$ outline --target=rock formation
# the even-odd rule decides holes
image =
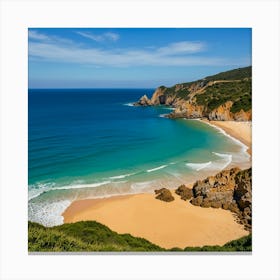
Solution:
[[[242,121],[249,121],[252,119],[251,100],[251,76],[245,77],[244,75],[250,75],[250,66],[243,69],[245,70],[240,69],[236,72],[239,78],[240,73],[244,72],[243,78],[234,80],[234,70],[226,72],[198,81],[187,83],[177,84],[170,88],[162,86],[158,87],[150,99],[145,95],[140,98],[138,102],[133,104],[137,106],[152,106],[163,105],[172,106],[175,110],[168,115],[169,118],[187,118],[191,119],[196,118],[206,118],[210,120],[218,120],[225,121],[229,120]],[[228,76],[232,79],[229,80],[213,80],[213,77],[218,78],[220,74],[221,77]]]
[[[134,106],[150,106],[151,104],[151,102],[147,96],[148,95],[145,95],[141,97],[138,102],[134,103]]]
[[[170,202],[174,200],[174,198],[171,193],[170,190],[169,190],[165,188],[162,188],[158,190],[155,190],[155,194],[157,194],[156,199],[158,199],[166,202]]]
[[[180,196],[182,200],[188,200],[192,198],[193,196],[193,190],[189,188],[184,185],[182,185],[178,187],[175,191],[175,193],[179,195]]]
[[[252,172],[251,168],[242,171],[238,168],[233,168],[229,170],[223,170],[214,176],[210,176],[202,181],[198,180],[193,187],[193,199],[189,202],[196,206],[206,207],[221,208],[234,212],[237,216],[239,221],[244,225],[246,229],[251,230],[252,218]]]

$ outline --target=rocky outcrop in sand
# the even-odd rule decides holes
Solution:
[[[223,170],[214,176],[210,176],[204,180],[200,180],[195,183],[193,187],[193,194],[194,198],[190,201],[195,206],[219,208],[232,211],[237,215],[239,221],[244,225],[246,229],[250,230],[252,222],[252,172],[251,168],[242,171],[238,168],[233,168],[229,170]]]
[[[182,200],[188,200],[192,198],[193,196],[193,191],[192,189],[185,186],[186,185],[182,185],[178,187],[175,191],[175,193],[179,195],[180,196]]]
[[[155,194],[157,194],[156,199],[158,199],[166,202],[170,202],[174,200],[174,198],[171,193],[170,190],[169,190],[165,188],[162,188],[158,190],[155,190]]]

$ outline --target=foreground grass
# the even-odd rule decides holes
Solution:
[[[174,248],[167,250],[156,245],[143,238],[138,238],[128,234],[119,234],[111,230],[106,226],[94,221],[86,221],[84,222],[78,222],[70,224],[65,224],[58,226],[49,228],[33,222],[28,222],[28,248],[29,252],[98,252],[102,251],[107,252],[151,252],[174,251],[209,251],[213,252],[230,251],[252,251],[251,239],[251,235],[230,242],[222,246],[187,247],[184,249]]]

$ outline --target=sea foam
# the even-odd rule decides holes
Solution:
[[[248,146],[246,145],[236,138],[227,133],[221,128],[217,126],[213,125],[215,124],[209,123],[207,121],[207,123],[199,119],[196,119],[196,120],[204,123],[207,124],[217,130],[222,134],[229,138],[238,144],[242,147],[242,151],[246,153],[247,153]]]
[[[125,106],[134,107],[133,103],[131,102],[123,104]]]
[[[28,207],[28,220],[34,222],[36,222],[42,224],[46,226],[53,226],[63,224],[64,219],[63,218],[62,214],[71,203],[71,201],[69,200],[60,200],[62,201],[48,202],[49,201],[39,203],[35,203],[29,202]]]
[[[140,182],[132,183],[131,185],[131,189],[134,190],[138,191],[141,190],[148,188],[149,188],[153,185],[155,181],[143,181],[145,182]]]
[[[212,163],[212,161],[208,161],[210,162],[202,163],[186,163],[186,166],[190,167],[190,168],[195,170],[198,171],[210,166]]]
[[[133,175],[137,173],[130,173],[126,174],[120,175],[109,177],[111,179],[120,179],[128,177]]]
[[[152,169],[148,169],[147,172],[150,173],[148,172],[153,172],[164,168],[168,166],[169,165],[163,165]]]
[[[230,154],[223,154],[215,152],[212,152],[212,153],[221,158],[221,164],[220,168],[221,170],[225,168],[231,163],[232,159],[232,155]]]
[[[39,186],[38,187],[33,189],[29,189],[28,194],[28,199],[29,201],[35,198],[40,196],[42,194],[50,191],[61,190],[81,189],[88,188],[95,188],[101,186],[106,185],[111,183],[111,181],[107,180],[109,181],[104,181],[96,183],[86,184],[68,185],[57,187],[52,187],[56,184],[49,183],[45,184],[39,184]]]

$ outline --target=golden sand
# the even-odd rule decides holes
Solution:
[[[197,207],[186,201],[181,200],[179,196],[173,193],[175,200],[171,202],[164,202],[156,199],[154,194],[147,193],[145,194],[129,195],[100,199],[92,199],[76,201],[71,204],[63,214],[65,223],[89,220],[94,220],[106,225],[111,229],[119,233],[129,233],[137,237],[143,237],[156,244],[166,248],[178,247],[183,249],[187,246],[222,245],[231,240],[244,236],[248,234],[241,225],[236,222],[233,214],[229,211],[218,209]]]

